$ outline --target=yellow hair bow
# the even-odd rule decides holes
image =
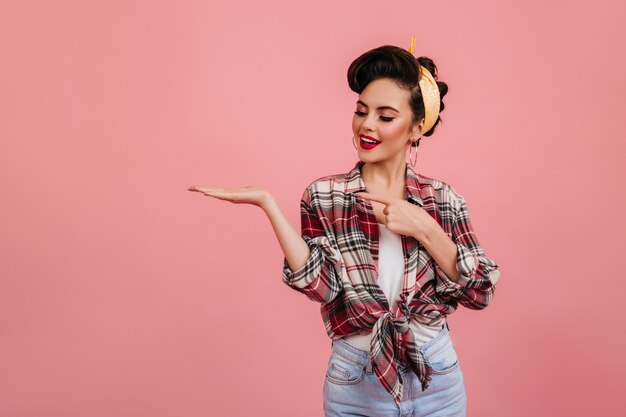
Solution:
[[[439,89],[433,76],[428,70],[428,69],[418,64],[420,71],[419,83],[423,98],[425,109],[424,125],[423,132],[425,133],[429,131],[435,123],[439,115],[441,101],[440,96]],[[413,35],[409,52],[413,55],[416,37],[416,35]]]

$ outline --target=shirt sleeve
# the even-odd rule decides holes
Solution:
[[[457,194],[458,199],[457,206],[454,211],[454,218],[452,226],[452,240],[457,245],[456,268],[461,274],[458,282],[452,281],[438,265],[436,265],[437,293],[441,295],[446,295],[456,299],[461,304],[468,308],[478,310],[485,308],[492,300],[495,290],[495,285],[500,276],[500,269],[496,262],[485,255],[471,223],[467,205],[464,198]]]
[[[290,268],[286,258],[284,257],[282,278],[283,282],[295,290],[304,294],[310,299],[322,303],[327,303],[331,301],[340,293],[343,288],[341,281],[341,270],[343,266],[341,253],[331,242],[325,232],[319,215],[311,205],[311,193],[308,186],[302,196],[300,204],[301,210],[301,235],[311,251],[309,257],[304,265],[295,271]]]

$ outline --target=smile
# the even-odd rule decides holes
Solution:
[[[373,139],[373,138],[365,136],[366,135],[360,135],[360,144],[363,149],[369,150],[374,148],[382,142]]]

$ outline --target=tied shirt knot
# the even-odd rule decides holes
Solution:
[[[386,311],[376,322],[373,328],[373,337],[371,341],[370,356],[372,368],[386,388],[398,403],[402,402],[403,390],[403,381],[400,365],[410,368],[418,377],[421,383],[423,392],[429,386],[431,381],[432,369],[415,342],[413,334],[410,328],[411,312],[406,302],[401,302],[396,312]]]

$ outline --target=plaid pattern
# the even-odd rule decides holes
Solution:
[[[411,319],[429,325],[443,325],[446,316],[455,311],[459,303],[468,308],[478,310],[485,308],[492,299],[500,272],[498,265],[491,259],[485,256],[472,227],[465,200],[447,183],[415,173],[409,164],[405,166],[408,201],[421,207],[433,217],[456,244],[458,249],[456,265],[462,276],[457,284],[448,278],[419,241],[410,236],[401,235],[404,257],[403,289],[398,302],[391,306],[377,282],[379,241],[377,221],[371,203],[367,200],[356,198],[354,193],[366,190],[361,174],[362,161],[358,161],[350,173],[325,176],[316,180],[305,189],[301,199],[301,234],[312,251],[306,264],[294,272],[284,258],[282,279],[285,284],[321,304],[321,313],[328,336],[334,340],[344,336],[371,330],[373,334],[370,349],[370,360],[377,377],[398,405],[402,400],[403,381],[398,368],[399,364],[410,367],[418,376],[424,390],[430,385],[432,368],[415,343],[408,324]]]

